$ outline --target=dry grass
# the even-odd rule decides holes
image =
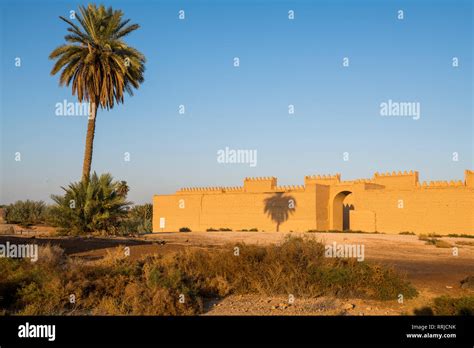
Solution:
[[[435,238],[440,236],[433,234],[427,234],[429,235],[424,234],[420,234],[418,239],[426,242],[426,244],[435,246],[438,248],[449,248],[453,245],[446,241]]]
[[[241,294],[255,293],[264,295],[291,294],[304,297],[311,297],[323,295],[334,295],[342,297],[364,297],[378,299],[394,299],[401,293],[409,297],[416,293],[401,276],[390,269],[378,265],[359,262],[354,259],[324,258],[324,246],[314,239],[291,237],[281,244],[264,247],[244,244],[230,245],[220,251],[212,252],[202,250],[185,252],[172,261],[174,267],[191,276],[201,289],[209,293],[217,293],[222,296],[231,292]],[[239,256],[234,256],[235,247],[239,248]]]
[[[463,315],[467,315],[471,316],[474,315],[474,296],[468,296],[460,297],[456,298],[448,296],[443,296],[434,298],[431,305],[426,307],[421,308],[414,311],[414,315],[441,315],[446,316]]]
[[[458,245],[473,246],[474,246],[474,241],[457,241],[456,244]]]
[[[229,294],[293,295],[304,297],[314,297],[322,295],[334,295],[340,297],[355,297],[375,299],[395,299],[402,293],[407,299],[416,295],[416,290],[400,275],[391,269],[377,265],[350,259],[324,258],[324,245],[313,239],[306,239],[291,237],[280,245],[262,246],[240,244],[227,246],[216,250],[190,249],[167,257],[151,256],[133,262],[127,258],[123,247],[112,249],[104,259],[92,263],[69,258],[57,247],[41,247],[39,260],[35,264],[25,260],[0,259],[0,296],[4,297],[0,304],[0,313],[25,315],[56,314],[62,315],[81,314],[108,315],[192,315],[203,313],[203,299],[219,296],[223,297]],[[75,296],[74,304],[70,301],[71,295]]]

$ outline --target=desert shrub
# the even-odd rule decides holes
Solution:
[[[353,259],[324,258],[324,245],[314,240],[293,237],[287,239],[283,244],[276,246],[236,245],[239,249],[239,257],[234,255],[235,245],[229,245],[222,250],[215,251],[197,250],[185,251],[177,256],[171,265],[178,268],[184,273],[190,275],[193,281],[204,294],[241,293],[255,293],[266,295],[286,294],[290,293],[300,296],[317,296],[324,294],[342,296],[359,296],[377,299],[395,299],[401,293],[408,298],[415,296],[417,292],[404,278],[392,269],[357,261]],[[219,288],[220,283],[225,288]]]
[[[181,227],[179,230],[179,232],[191,232],[191,229],[187,227]]]
[[[219,231],[232,231],[232,229],[228,228],[219,228]]]
[[[186,315],[199,314],[202,310],[202,300],[196,296],[196,290],[192,283],[184,281],[176,270],[166,270],[153,281],[149,272],[158,268],[155,258],[144,261],[131,261],[125,256],[123,246],[110,250],[104,259],[94,262],[85,262],[65,256],[60,248],[47,246],[44,251],[40,246],[40,257],[36,263],[21,259],[0,258],[0,312],[7,314],[32,315],[69,315],[73,314],[88,315]],[[70,302],[71,293],[77,298],[74,304]],[[184,303],[180,303],[180,296],[184,296]]]
[[[442,315],[444,316],[467,315],[471,316],[474,315],[474,296],[466,296],[457,298],[448,296],[441,296],[436,298],[435,298],[430,306],[427,306],[420,309],[415,309],[414,312],[417,315]]]
[[[56,247],[47,247],[40,252],[40,259],[35,263],[25,260],[0,258],[0,295],[4,297],[0,302],[0,312],[8,314],[91,315],[195,315],[203,312],[203,298],[234,294],[285,295],[289,293],[302,297],[329,295],[341,297],[360,297],[374,299],[395,299],[402,293],[406,299],[415,296],[416,291],[403,276],[388,268],[351,259],[324,258],[324,245],[315,240],[291,237],[279,245],[265,246],[238,244],[239,256],[235,255],[235,244],[212,250],[190,249],[166,256],[149,256],[136,260],[126,257],[122,246],[108,250],[108,254],[101,260],[87,262],[70,258]],[[74,304],[68,300],[72,293],[78,299]]]
[[[450,243],[443,240],[436,239],[434,245],[438,248],[449,248],[453,246]]]
[[[413,232],[407,231],[402,231],[404,232],[400,232],[399,235],[417,235]]]
[[[420,234],[418,237],[419,240],[424,241],[425,241],[425,244],[431,245],[435,245],[437,241],[437,239],[433,237],[430,236],[432,235]]]
[[[14,224],[19,224],[25,227],[35,224],[43,223],[45,220],[47,208],[46,204],[42,201],[37,201],[27,200],[25,201],[18,201],[5,207],[5,219],[7,223]]]
[[[438,236],[434,234],[425,235],[427,234],[421,234],[418,239],[424,241],[425,241],[425,243],[429,245],[433,245],[439,248],[448,248],[453,246],[448,242],[441,240],[438,239],[432,236]]]
[[[51,195],[56,204],[52,207],[50,221],[53,225],[61,227],[65,231],[72,234],[78,234],[97,231],[108,233],[116,233],[119,222],[127,216],[127,208],[130,204],[119,190],[123,186],[121,182],[114,182],[113,177],[109,174],[103,174],[99,177],[95,172],[87,183],[83,181],[72,183],[66,188],[62,187],[65,192],[63,196],[55,195]]]
[[[419,236],[419,240],[426,240],[432,238],[438,238],[443,236],[434,233],[430,233],[428,234],[420,234]]]
[[[369,232],[358,230],[323,230],[311,229],[306,231],[309,233],[341,233],[346,234],[346,233],[365,234],[384,234],[384,232],[375,231],[373,232]]]
[[[258,232],[258,229],[256,228],[252,228],[248,230],[251,232]]]
[[[211,228],[206,229],[207,232],[211,232],[218,231],[218,230],[211,227]]]
[[[448,237],[455,237],[470,238],[474,238],[474,235],[464,234],[448,234]]]
[[[62,251],[59,247],[46,245],[38,247],[38,259],[35,263],[27,259],[20,259],[0,258],[0,297],[3,301],[0,302],[0,306],[6,311],[7,309],[19,314],[32,315],[38,315],[44,313],[53,313],[62,314],[64,306],[68,297],[62,286],[62,280],[58,275],[62,272],[62,268],[64,257]]]

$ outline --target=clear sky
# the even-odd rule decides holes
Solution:
[[[153,194],[171,193],[180,187],[199,186],[240,186],[245,176],[277,176],[281,185],[303,184],[304,175],[342,173],[342,179],[369,178],[376,171],[419,170],[421,180],[464,180],[464,169],[473,168],[473,1],[205,1],[111,1],[103,3],[124,10],[125,17],[142,26],[125,40],[147,56],[145,81],[135,95],[110,111],[99,110],[92,167],[97,173],[110,172],[117,179],[127,181],[131,187],[129,198],[137,203],[150,202]],[[16,0],[2,2],[0,23],[1,203],[9,203],[19,199],[49,200],[50,194],[61,193],[60,186],[79,180],[81,175],[87,119],[83,117],[59,117],[55,115],[55,104],[64,100],[75,102],[70,89],[59,87],[57,76],[49,76],[53,62],[47,59],[50,52],[64,42],[67,25],[59,19],[86,2],[45,0],[38,2]],[[418,102],[421,109],[420,118],[380,116],[380,104],[389,100],[397,102]],[[217,151],[224,148],[257,150],[258,165],[217,163]],[[295,10],[295,20],[288,20],[288,10]],[[288,104],[295,105],[295,115],[288,114]],[[185,21],[178,18],[178,10],[185,10]],[[459,59],[459,67],[452,67],[453,56]],[[404,10],[404,20],[397,19],[399,9]],[[21,67],[15,67],[15,57],[21,57]],[[234,57],[240,57],[240,67],[234,67]],[[349,57],[349,67],[343,67],[343,57]],[[185,105],[186,113],[180,116],[178,107]],[[124,152],[130,153],[130,162],[124,160]],[[344,161],[343,152],[348,152],[350,160]],[[16,152],[21,153],[21,161],[15,161]],[[453,152],[458,152],[458,161],[453,161]]]

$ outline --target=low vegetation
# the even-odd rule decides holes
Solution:
[[[372,232],[368,232],[357,230],[320,230],[313,229],[306,231],[309,233],[349,233],[368,234],[384,234],[381,232],[376,232],[378,231]]]
[[[4,207],[5,221],[10,224],[16,224],[26,228],[36,225],[47,225],[59,228],[59,233],[65,235],[97,234],[110,235],[134,235],[152,232],[152,204],[132,205],[126,199],[129,189],[126,181],[115,181],[109,173],[98,176],[95,172],[87,183],[83,181],[72,183],[67,187],[63,187],[64,195],[53,195],[52,198],[55,204],[47,205],[42,201],[18,201]]]
[[[152,233],[152,216],[153,208],[152,204],[148,203],[141,205],[136,205],[127,211],[127,215],[121,219],[116,230],[119,235],[139,234]]]
[[[71,315],[78,314],[117,315],[190,315],[202,313],[204,300],[213,297],[222,297],[232,294],[286,295],[291,294],[297,297],[312,297],[327,295],[385,300],[394,299],[401,293],[407,298],[416,296],[417,292],[404,277],[389,268],[350,259],[324,258],[324,245],[312,239],[292,237],[280,245],[262,246],[240,244],[228,245],[216,250],[190,249],[165,257],[150,256],[134,261],[126,257],[123,248],[117,248],[101,261],[87,262],[69,258],[57,247],[41,247],[38,261],[34,264],[28,260],[0,259],[0,311],[6,314],[32,315],[49,314]]]
[[[430,234],[426,235],[424,234],[420,234],[418,238],[418,239],[426,242],[426,244],[435,246],[438,248],[449,248],[453,246],[448,242],[437,238],[435,237],[441,237],[441,236],[434,234]]]
[[[467,315],[471,316],[474,315],[474,296],[455,297],[445,296],[441,296],[434,299],[433,300],[431,305],[415,310],[413,314],[420,315],[435,315],[448,316]]]
[[[12,204],[5,206],[4,211],[5,217],[5,221],[10,224],[17,224],[23,227],[28,227],[35,224],[39,224],[44,223],[47,217],[47,208],[46,204],[42,201],[37,201],[27,200],[25,201],[18,201]]]
[[[448,237],[466,238],[474,238],[474,233],[473,235],[465,234],[448,234]]]

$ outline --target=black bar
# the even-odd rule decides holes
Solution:
[[[452,347],[472,347],[474,340],[474,317],[436,317],[432,316],[422,317],[411,316],[393,317],[377,317],[373,316],[361,317],[270,316],[264,317],[219,317],[215,316],[183,317],[149,317],[129,316],[125,317],[35,316],[7,316],[0,318],[0,347],[5,348],[21,345],[47,346],[75,344],[99,345],[122,344],[135,346],[149,344],[170,345],[210,345],[247,344],[270,345],[281,344],[291,346],[306,344],[343,345],[374,345],[387,344],[396,346],[401,345],[431,346],[444,345]],[[18,338],[19,326],[27,323],[36,325],[55,324],[55,340],[50,343],[47,338]],[[456,338],[407,338],[407,334],[455,334]],[[411,325],[426,326],[426,330],[414,329]],[[443,327],[439,325],[454,325],[455,327]]]

